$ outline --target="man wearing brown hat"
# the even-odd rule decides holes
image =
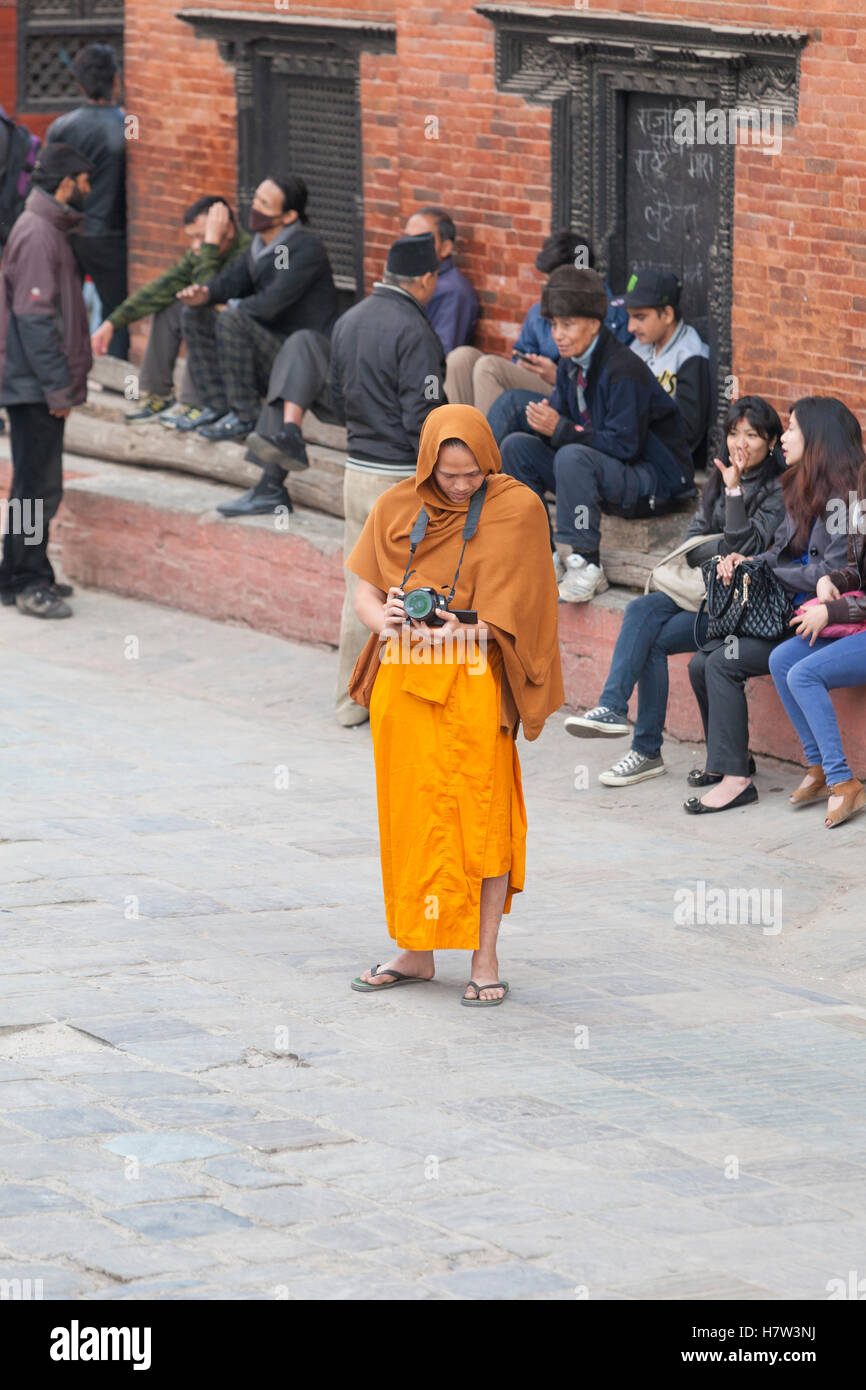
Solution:
[[[679,498],[694,494],[694,470],[679,409],[643,361],[604,326],[608,303],[602,277],[592,270],[563,266],[553,272],[542,291],[541,314],[549,323],[560,356],[554,390],[549,400],[531,402],[525,407],[526,430],[510,434],[501,444],[503,471],[530,486],[542,499],[547,491],[556,493],[555,563],[560,574],[560,600],[585,603],[609,587],[599,560],[601,511],[612,511],[627,517],[651,515],[668,509]]]
[[[83,225],[82,206],[90,188],[91,163],[74,147],[58,142],[44,147],[35,166],[25,208],[12,229],[2,262],[4,291],[0,298],[0,403],[8,409],[13,470],[0,576],[0,596],[5,606],[16,605],[23,614],[45,618],[70,617],[69,586],[57,585],[47,553],[49,524],[62,498],[62,452],[65,421],[72,407],[85,401],[91,355],[88,320],[78,268],[67,238]]]
[[[346,424],[348,452],[344,481],[344,557],[352,550],[376,499],[394,483],[414,474],[421,429],[428,413],[444,403],[445,360],[442,344],[423,310],[436,288],[439,261],[432,233],[399,237],[391,246],[382,280],[374,285],[371,295],[345,313],[336,323],[331,342],[331,396],[336,414]],[[336,706],[338,722],[347,727],[367,721],[368,712],[348,696],[348,682],[355,664],[370,634],[354,613],[355,576],[346,571],[346,589],[341,624]]]

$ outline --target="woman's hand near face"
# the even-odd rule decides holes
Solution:
[[[740,485],[742,474],[742,451],[735,447],[730,454],[730,461],[727,467],[719,457],[714,459],[715,465],[721,474],[725,488],[733,489]]]
[[[829,618],[828,610],[825,604],[821,603],[802,610],[794,615],[790,622],[796,634],[804,638],[809,638],[809,645],[812,646],[821,632],[827,625]]]
[[[816,596],[823,604],[841,597],[840,592],[828,575],[824,575],[818,581],[816,588]]]
[[[720,559],[717,566],[717,574],[720,580],[726,584],[730,584],[734,571],[737,567],[746,557],[738,553],[733,553]]]

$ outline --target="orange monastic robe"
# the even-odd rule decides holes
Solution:
[[[491,638],[483,648],[476,639],[442,652],[405,639],[385,644],[369,707],[375,759],[383,883],[388,929],[400,948],[412,950],[478,949],[481,879],[510,874],[504,911],[509,912],[512,895],[524,886],[526,821],[519,762],[513,735],[500,727],[501,654]]]

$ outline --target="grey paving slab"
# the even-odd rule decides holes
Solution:
[[[503,925],[500,956],[513,990],[504,1009],[478,1014],[457,1007],[468,958],[440,952],[435,987],[368,1000],[350,993],[347,980],[390,948],[383,928],[369,731],[342,732],[330,716],[335,654],[82,590],[73,622],[53,633],[0,612],[0,700],[18,758],[1,815],[0,878],[14,911],[0,911],[5,952],[0,974],[0,1270],[44,1270],[46,1297],[204,1299],[572,1299],[579,1285],[599,1299],[826,1298],[826,1281],[858,1266],[866,1239],[860,1197],[866,1162],[861,1090],[866,990],[858,917],[846,902],[857,823],[828,840],[795,836],[784,794],[795,770],[759,759],[760,804],[749,815],[735,870],[744,884],[783,885],[786,927],[777,939],[740,927],[682,926],[672,919],[679,888],[732,883],[729,837],[713,822],[683,828],[682,776],[703,751],[666,742],[667,779],[635,789],[601,789],[593,779],[610,758],[605,745],[569,746],[557,718],[521,755],[530,821],[527,892]],[[578,753],[591,771],[587,790],[575,793],[570,772]],[[141,662],[119,658],[129,631],[141,637]],[[274,787],[275,765],[290,767],[290,791]]]
[[[162,1202],[142,1207],[136,1206],[105,1211],[106,1217],[118,1224],[157,1240],[183,1239],[226,1232],[251,1225],[244,1217],[214,1203],[203,1201]]]
[[[124,1134],[102,1146],[107,1150],[136,1160],[140,1165],[145,1166],[203,1158],[222,1153],[230,1153],[240,1147],[240,1143],[232,1143],[196,1132],[166,1131],[150,1134],[145,1132]]]

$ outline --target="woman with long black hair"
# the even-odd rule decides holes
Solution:
[[[620,737],[628,733],[627,711],[631,694],[638,687],[638,710],[630,751],[598,778],[606,786],[627,786],[662,774],[666,771],[660,752],[669,691],[668,656],[696,650],[695,613],[664,592],[650,592],[632,601],[626,609],[604,688],[597,705],[583,714],[565,719],[566,731],[578,737]],[[726,417],[724,450],[704,487],[700,505],[683,538],[723,535],[723,540],[711,542],[709,554],[736,552],[749,556],[767,548],[784,515],[780,481],[786,464],[778,446],[783,427],[775,409],[760,396],[743,396],[731,404]],[[707,556],[691,552],[695,562]]]
[[[844,403],[833,397],[805,397],[791,406],[789,423],[780,443],[788,466],[781,483],[786,513],[771,546],[756,558],[765,559],[776,578],[798,603],[814,596],[820,578],[845,566],[847,531],[838,525],[839,503],[855,489],[863,460],[862,432],[856,418]],[[691,814],[719,812],[756,801],[759,793],[750,779],[746,682],[750,677],[769,673],[770,656],[778,641],[738,636],[735,647],[724,638],[715,638],[700,647],[689,664],[689,674],[702,717],[707,745],[706,775],[715,782],[700,798],[689,798],[684,807]],[[723,583],[730,583],[735,569],[747,556],[736,552],[721,559],[716,571]]]

